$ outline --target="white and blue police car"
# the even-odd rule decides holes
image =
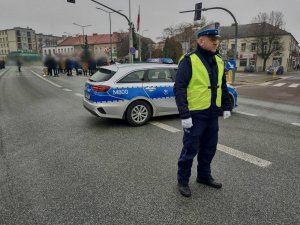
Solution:
[[[85,85],[85,91],[83,101],[83,105],[88,111],[97,116],[101,117],[110,118],[125,119],[133,126],[140,126],[145,124],[152,117],[167,115],[178,114],[178,112],[173,91],[175,76],[177,68],[176,64],[143,63],[139,64],[122,64],[105,66],[100,68],[99,71],[89,78]],[[230,96],[232,109],[236,107],[237,99],[237,94],[234,88],[228,85]]]

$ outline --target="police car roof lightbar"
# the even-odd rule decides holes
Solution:
[[[150,58],[145,61],[148,63],[157,63],[170,64],[174,64],[174,61],[170,58]]]

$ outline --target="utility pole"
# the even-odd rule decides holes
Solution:
[[[141,30],[139,27],[139,60],[141,63],[141,39],[140,30]],[[146,29],[142,31],[142,35],[143,37],[143,33],[146,31],[149,31]]]
[[[90,0],[92,1],[116,13],[122,16],[127,20],[129,27],[129,49],[128,53],[130,60],[131,63],[133,63],[133,58],[131,54],[130,55],[130,50],[133,46],[132,33],[132,24],[130,19],[125,15],[116,10],[112,9],[112,8],[105,5],[95,0]]]
[[[110,57],[111,61],[113,61],[112,54],[112,41],[111,26],[111,14],[115,12],[111,11],[108,11],[98,7],[95,8],[103,11],[109,14],[109,18],[110,30]],[[118,10],[119,12],[123,10]]]
[[[92,25],[82,25],[75,23],[73,23],[73,24],[82,28],[83,36],[83,45],[84,43],[84,28]]]

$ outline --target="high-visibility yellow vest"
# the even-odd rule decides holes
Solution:
[[[187,95],[188,107],[190,111],[208,109],[211,104],[211,88],[217,88],[216,106],[221,107],[222,90],[221,89],[223,73],[224,73],[224,62],[219,56],[215,55],[216,60],[218,68],[218,80],[217,87],[211,87],[209,75],[207,70],[203,63],[198,56],[194,52],[190,56],[192,68],[192,75],[191,79],[187,88]],[[184,56],[178,61],[180,62],[184,57]]]

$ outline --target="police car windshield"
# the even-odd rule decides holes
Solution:
[[[89,80],[89,81],[94,82],[101,82],[108,81],[116,72],[114,71],[102,68],[100,68],[98,72],[97,72],[93,75],[91,77]]]

